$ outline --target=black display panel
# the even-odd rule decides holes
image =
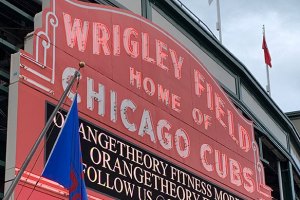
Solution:
[[[123,139],[118,136],[83,119],[79,120],[79,133],[80,135],[86,186],[89,188],[110,196],[117,199],[152,200],[167,200],[171,199],[194,200],[238,200],[242,199],[234,194],[198,176],[142,148]],[[45,153],[47,159],[51,151],[66,115],[66,111],[59,111],[47,135]],[[46,103],[47,115],[47,119],[49,118],[54,109],[53,105]]]

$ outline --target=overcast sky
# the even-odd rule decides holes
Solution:
[[[235,55],[249,70],[259,82],[263,88],[266,88],[267,81],[266,72],[262,47],[262,26],[265,25],[266,29],[266,39],[272,60],[272,67],[270,71],[271,91],[273,99],[284,112],[296,111],[300,110],[300,15],[300,0],[256,0],[252,1],[240,0],[220,0],[223,45]],[[214,33],[218,38],[219,34],[216,30],[217,13],[216,8],[216,0],[209,6],[208,0],[180,0],[184,4],[202,20]]]

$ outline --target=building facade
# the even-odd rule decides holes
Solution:
[[[180,63],[186,62],[186,57],[194,56],[195,60],[199,60],[204,68],[205,74],[207,71],[209,75],[203,75],[203,77],[196,73],[197,69],[192,71],[194,74],[193,80],[197,74],[199,79],[198,85],[207,80],[211,80],[210,79],[210,74],[213,78],[211,82],[205,82],[203,91],[209,94],[209,90],[218,91],[218,87],[221,88],[220,97],[224,92],[231,103],[227,103],[224,96],[223,98],[224,102],[217,98],[218,94],[211,95],[219,100],[208,101],[208,96],[205,101],[205,107],[213,110],[218,108],[217,104],[222,111],[224,110],[228,113],[224,114],[219,111],[215,111],[217,116],[216,119],[222,126],[226,127],[226,131],[231,127],[222,123],[227,116],[233,116],[230,113],[236,112],[230,107],[227,112],[225,109],[227,105],[233,106],[242,117],[253,122],[253,134],[259,150],[259,159],[263,166],[264,170],[264,181],[256,183],[264,183],[272,189],[272,199],[290,200],[291,199],[300,199],[300,139],[297,129],[297,124],[293,124],[289,119],[295,119],[296,114],[290,113],[288,118],[269,96],[243,64],[217,40],[213,34],[203,25],[199,19],[195,16],[178,0],[167,0],[163,1],[157,0],[99,0],[92,1],[84,1],[82,8],[87,7],[92,7],[97,4],[109,6],[111,7],[102,7],[111,10],[115,13],[123,12],[112,8],[120,8],[124,10],[124,16],[134,16],[138,23],[143,23],[147,24],[140,29],[136,28],[140,36],[140,47],[150,48],[150,53],[143,53],[143,59],[152,64],[156,62],[156,67],[165,68],[163,62],[167,62],[167,56],[164,56],[162,49],[166,49],[173,45],[173,42],[168,43],[166,42],[167,46],[157,41],[168,41],[170,37],[179,47],[170,48],[168,57],[173,60],[175,81],[181,79],[180,72],[176,71],[180,68]],[[65,27],[68,27],[67,21],[69,20],[71,33],[68,41],[68,35],[61,36],[66,38],[66,48],[60,48],[56,51],[63,51],[68,48],[77,48],[82,52],[81,48],[85,48],[84,44],[80,47],[79,43],[72,43],[74,38],[77,40],[85,38],[84,31],[84,27],[98,31],[97,26],[101,27],[99,33],[99,38],[104,39],[99,44],[100,48],[93,49],[93,54],[99,54],[104,53],[118,55],[119,53],[117,46],[122,43],[115,42],[105,47],[105,33],[108,33],[102,24],[113,27],[111,32],[106,37],[107,41],[111,38],[115,39],[114,41],[122,40],[122,38],[118,33],[119,30],[117,25],[124,21],[124,24],[129,24],[125,30],[135,26],[135,24],[124,18],[117,17],[113,15],[103,19],[100,25],[97,16],[93,24],[85,25],[85,19],[77,17],[81,22],[78,21],[82,32],[78,33],[72,29],[76,23],[75,17],[67,12],[74,12],[63,10],[67,7],[59,7],[60,1],[56,1],[56,5],[52,5],[53,1],[41,1],[37,0],[23,1],[5,0],[0,2],[1,15],[0,24],[0,80],[0,93],[1,109],[0,115],[1,119],[0,124],[0,139],[1,143],[0,160],[0,173],[1,177],[0,184],[0,197],[4,196],[4,187],[9,185],[13,176],[11,173],[15,173],[15,168],[21,167],[18,165],[24,157],[17,155],[17,152],[29,149],[28,144],[24,144],[24,149],[15,145],[13,150],[13,144],[19,144],[18,138],[20,131],[17,127],[21,126],[19,120],[26,118],[19,112],[28,113],[36,106],[40,109],[45,109],[45,104],[39,104],[29,106],[30,102],[40,102],[35,100],[40,97],[35,97],[35,93],[21,85],[15,86],[18,81],[14,69],[16,57],[20,56],[20,64],[26,65],[26,61],[22,61],[30,54],[25,54],[28,52],[34,55],[35,52],[37,63],[42,63],[42,65],[49,67],[49,59],[43,63],[36,53],[38,48],[32,44],[39,39],[44,37],[35,35],[41,27],[45,28],[43,14],[38,14],[43,10],[45,11],[48,7],[57,8],[56,11],[62,9],[63,14]],[[209,185],[213,188],[221,188],[214,190],[216,194],[212,195],[208,194],[210,192],[204,192],[201,194],[203,199],[229,199],[230,195],[234,198],[239,199],[255,199],[252,189],[253,183],[246,174],[243,183],[244,187],[251,191],[249,194],[240,192],[237,186],[239,183],[235,182],[233,185],[220,183],[220,175],[210,175],[209,160],[201,162],[207,172],[204,171],[198,172],[196,168],[197,164],[193,167],[194,161],[185,161],[186,156],[185,148],[178,146],[177,151],[178,155],[168,155],[164,150],[172,147],[167,147],[167,143],[161,142],[162,146],[166,148],[161,151],[153,151],[149,155],[162,163],[162,160],[167,160],[167,166],[179,166],[185,173],[194,175],[200,179],[204,179],[203,184]],[[182,127],[190,123],[181,118],[182,116],[177,116],[179,108],[179,101],[176,97],[177,88],[185,87],[185,85],[188,81],[180,82],[181,86],[172,85],[170,92],[175,94],[172,97],[173,103],[168,104],[165,98],[164,103],[171,106],[168,108],[162,108],[162,110],[166,109],[170,116],[180,119],[180,122],[174,121],[176,123],[183,123]],[[109,192],[106,192],[102,189],[98,189],[92,182],[89,186],[90,189],[91,199],[105,199],[114,198],[125,199],[129,197],[124,194],[120,194],[118,188],[113,189]],[[100,123],[104,133],[107,129],[107,137],[112,138],[116,140],[110,132],[122,132],[116,135],[122,135],[123,129],[118,126],[114,127],[108,123],[115,123],[112,114],[109,122],[104,121]],[[99,74],[104,74],[104,79],[121,79],[119,85],[108,84],[108,88],[112,87],[118,88],[122,86],[122,71],[111,71],[100,71]],[[40,188],[34,188],[33,199],[36,192],[54,196],[55,200],[61,196],[66,196],[67,193],[59,190],[54,186],[55,191],[46,190],[41,185]],[[124,141],[119,138],[123,143],[127,145],[134,144],[136,149],[144,147],[142,143],[138,143],[138,138],[132,138],[125,134]],[[151,34],[157,36],[155,47],[161,54],[156,56],[156,60],[160,59],[161,63],[150,60],[155,56],[150,54],[154,47],[151,47]],[[49,105],[47,103],[47,114],[54,109],[50,106],[58,102],[51,95],[51,90],[46,94]],[[154,77],[146,77],[141,85],[144,85],[144,89],[147,94],[151,93],[151,79],[156,80]],[[254,148],[251,142],[251,147],[247,147],[247,139],[239,140],[241,149],[247,153],[250,149]],[[143,191],[144,199],[151,199],[155,194],[157,199],[162,194],[149,191]],[[97,120],[91,115],[85,125],[87,127],[99,126]],[[131,64],[132,76],[133,76],[132,82],[138,85],[138,81],[134,77],[136,77],[138,72],[143,70],[139,68],[134,68]],[[148,130],[138,135],[150,134],[150,140],[145,142],[147,151],[151,149],[151,145],[154,140]],[[83,72],[88,74],[87,83],[81,83],[87,86],[98,78],[93,76],[93,72]],[[117,102],[116,94],[114,92],[118,89],[111,89],[109,94],[105,95],[110,96],[110,103]],[[131,53],[131,57],[137,56],[134,49],[134,43],[126,49],[126,43],[123,51]],[[235,151],[236,147],[229,142],[224,141],[225,150],[229,152]],[[192,199],[186,192],[185,195],[179,196],[168,194],[170,199]],[[41,122],[41,126],[45,121],[45,119],[36,119],[37,117],[31,116],[34,122],[28,117],[26,124]],[[208,135],[208,139],[212,139],[212,142],[217,144],[210,146],[215,146],[222,145],[222,141],[218,141],[218,136]],[[195,123],[202,124],[204,115],[200,115],[193,118]],[[97,91],[95,87],[89,90],[96,91],[95,94],[87,94],[96,98],[96,93],[101,94],[100,85]],[[130,37],[139,37],[131,32],[128,37],[124,32],[123,39],[127,37],[128,41],[133,41],[128,39]],[[32,99],[23,100],[22,97],[27,97],[26,91],[32,95]],[[128,130],[130,130],[128,123],[133,121],[126,121],[122,118],[124,126],[128,125]],[[200,114],[200,110],[193,109],[193,115]],[[176,150],[176,141],[174,141],[174,153],[172,150],[169,154],[175,154]],[[115,66],[116,64],[106,63],[105,59],[100,60],[109,66]],[[182,54],[187,55],[183,61],[179,60]],[[24,49],[23,55],[18,55],[19,49]],[[132,62],[123,58],[124,65]],[[27,189],[34,187],[27,181]],[[140,96],[147,98],[152,97],[141,93]],[[246,161],[241,158],[243,164],[249,161],[251,163],[251,158]],[[129,103],[126,108],[130,108],[134,110],[132,105]],[[209,135],[217,132],[221,130],[217,128]],[[239,120],[240,124],[234,129],[237,130],[243,122]],[[256,168],[255,164],[255,168],[249,175],[255,174]],[[160,190],[161,193],[167,194],[168,192],[164,190]],[[156,32],[151,29],[153,27],[160,31]],[[83,110],[81,115],[84,119],[85,113]],[[19,105],[20,102],[27,102],[27,104]],[[41,90],[43,89],[34,87],[34,90]],[[160,37],[161,32],[167,33]],[[205,132],[206,127],[199,132]],[[190,160],[199,159],[196,156]],[[231,153],[227,153],[226,156],[230,157]],[[87,11],[78,10],[77,13]],[[58,48],[61,41],[57,41]],[[199,96],[201,96],[201,89],[199,89]],[[98,114],[104,112],[99,109]],[[118,98],[123,95],[118,93]],[[237,180],[232,174],[232,179]],[[143,184],[148,184],[145,179]],[[31,136],[27,132],[25,136]],[[183,134],[178,138],[184,138]],[[245,145],[243,145],[241,141],[245,141]],[[142,105],[148,106],[147,102]],[[145,124],[146,129],[150,126]],[[17,104],[19,110],[15,109]],[[232,135],[229,135],[234,139],[232,130]],[[42,160],[39,167],[43,165]],[[99,197],[97,190],[101,193]],[[84,16],[88,16],[88,13],[85,13]],[[49,46],[56,46],[53,43]],[[111,17],[111,22],[107,19]],[[215,82],[219,86],[214,86]],[[43,110],[42,116],[46,112]],[[135,119],[130,117],[134,117],[129,115],[130,119]],[[16,137],[11,137],[14,133]],[[47,146],[52,144],[46,144],[46,152]],[[158,77],[163,75],[156,74]],[[21,190],[19,185],[18,192]],[[59,38],[60,34],[55,36]],[[148,72],[153,75],[154,72]],[[197,100],[191,100],[192,103]],[[192,116],[183,116],[187,118]],[[179,127],[177,130],[183,130]],[[244,136],[242,131],[240,135]],[[38,173],[32,173],[38,176]],[[53,57],[54,53],[49,56]],[[64,74],[64,72],[57,72],[59,73]],[[183,90],[181,94],[185,94]],[[194,140],[198,140],[196,136]],[[97,162],[93,160],[89,162]],[[33,179],[33,175],[29,176]],[[12,171],[11,166],[14,166]],[[115,180],[120,180],[115,177]],[[142,193],[139,190],[138,194]],[[75,33],[78,35],[71,35]],[[20,89],[24,87],[23,91]],[[19,102],[16,100],[20,98]],[[139,101],[137,97],[136,102]],[[188,166],[184,167],[186,163]],[[211,189],[205,188],[209,191]],[[27,67],[23,67],[23,70]],[[106,73],[112,75],[106,75]],[[210,106],[209,102],[212,102]],[[190,153],[189,155],[195,155]],[[163,80],[164,78],[158,80]]]

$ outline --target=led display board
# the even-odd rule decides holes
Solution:
[[[136,145],[129,142],[106,130],[96,126],[82,119],[80,121],[80,130],[82,134],[81,143],[83,154],[84,171],[86,175],[86,183],[87,187],[120,199],[155,199],[159,200],[168,199],[231,199],[237,200],[241,198],[196,175],[189,172],[153,154]],[[59,111],[52,125],[51,131],[47,132],[46,153],[46,161],[49,156],[53,147],[59,132],[64,123],[67,113],[63,111]],[[51,104],[46,104],[48,120],[55,107]]]

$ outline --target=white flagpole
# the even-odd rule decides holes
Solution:
[[[271,95],[270,80],[269,75],[269,68],[268,64],[266,64],[266,68],[267,78],[267,83],[266,90],[269,95],[270,97]],[[265,38],[265,27],[263,24],[263,35]]]
[[[217,16],[216,29],[219,33],[219,40],[221,44],[222,42],[222,34],[221,25],[221,21],[220,6],[220,2],[221,1],[217,0],[216,4],[217,10]],[[212,5],[210,4],[214,1],[212,0],[208,0],[209,5]]]
[[[217,25],[217,29],[219,32],[219,38],[221,44],[222,42],[222,36],[221,25],[221,21],[220,8],[220,4],[219,0],[217,0],[217,4],[216,2],[217,6],[217,19],[218,17]]]
[[[269,67],[266,63],[267,78],[267,87],[266,85],[267,92],[269,95],[270,97],[271,95],[270,81],[269,74]]]

